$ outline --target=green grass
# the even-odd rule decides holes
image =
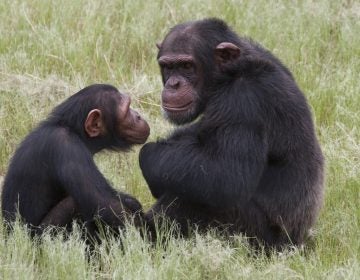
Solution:
[[[351,0],[259,1],[214,0],[204,1],[128,1],[66,0],[58,1],[36,0],[21,1],[2,0],[0,6],[0,179],[5,175],[9,160],[22,138],[60,102],[86,85],[99,82],[113,84],[132,96],[133,106],[144,114],[152,128],[150,141],[165,135],[172,129],[160,115],[159,98],[161,83],[157,64],[155,43],[161,40],[171,26],[182,21],[216,16],[225,20],[240,34],[257,40],[274,53],[290,68],[307,97],[312,108],[319,138],[326,158],[326,193],[324,206],[315,229],[314,248],[308,251],[296,250],[291,253],[275,254],[269,258],[261,255],[253,256],[241,235],[225,241],[214,233],[193,236],[189,241],[168,236],[167,246],[158,245],[153,247],[141,239],[133,227],[124,233],[123,244],[113,238],[96,248],[95,254],[89,257],[77,231],[68,239],[44,237],[41,242],[31,241],[22,227],[17,225],[13,234],[5,241],[4,230],[0,225],[0,279],[265,279],[360,279],[360,71],[360,2]],[[139,169],[137,159],[138,147],[128,154],[104,153],[95,157],[97,164],[113,186],[136,196],[147,209],[154,202]]]

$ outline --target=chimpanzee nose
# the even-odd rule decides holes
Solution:
[[[142,119],[141,115],[137,112],[136,111],[135,116],[136,121],[138,121],[142,120]]]
[[[174,89],[178,89],[180,85],[180,80],[178,79],[169,79],[168,84],[170,88]]]

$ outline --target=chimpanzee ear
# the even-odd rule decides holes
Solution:
[[[86,132],[89,137],[96,137],[104,134],[105,130],[104,122],[103,122],[101,110],[97,109],[94,109],[89,112],[87,117],[85,121],[84,127]]]
[[[160,51],[162,43],[161,42],[158,42],[157,41],[156,46]]]
[[[234,44],[229,42],[223,42],[216,46],[215,51],[215,61],[219,64],[225,64],[232,61],[236,59],[240,56],[240,48]]]

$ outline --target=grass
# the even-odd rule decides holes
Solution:
[[[360,2],[351,0],[335,1],[294,1],[286,0],[266,1],[206,0],[196,1],[126,1],[67,0],[57,1],[35,0],[2,0],[0,6],[0,178],[5,175],[9,160],[22,138],[60,102],[86,85],[97,82],[113,84],[132,96],[133,106],[144,114],[152,128],[150,140],[166,135],[172,128],[161,116],[159,102],[161,83],[157,64],[155,43],[161,40],[171,26],[180,22],[214,16],[226,20],[239,34],[251,37],[260,42],[274,53],[290,68],[307,97],[312,108],[318,134],[326,159],[326,191],[325,204],[315,229],[314,248],[306,252],[299,250],[289,253],[275,254],[269,258],[262,255],[252,256],[244,238],[238,235],[227,241],[211,232],[185,240],[168,236],[167,246],[158,245],[153,247],[141,239],[133,227],[125,232],[122,246],[119,239],[112,238],[96,249],[96,253],[89,257],[77,230],[69,239],[44,237],[42,241],[31,241],[20,224],[8,239],[4,240],[4,229],[0,225],[0,279],[245,279],[360,279],[360,128]],[[139,171],[137,160],[138,147],[128,154],[104,153],[96,157],[96,163],[114,187],[135,195],[147,209],[154,202]]]

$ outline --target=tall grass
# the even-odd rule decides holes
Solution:
[[[254,256],[241,235],[226,240],[211,232],[205,235],[196,235],[188,240],[169,237],[166,245],[149,246],[131,226],[125,233],[121,245],[119,239],[113,238],[96,248],[95,254],[88,255],[77,230],[68,240],[60,236],[52,240],[47,234],[41,241],[30,240],[22,227],[17,225],[13,234],[4,239],[4,229],[0,225],[0,279],[9,279],[218,279],[360,279],[360,273],[360,128],[360,2],[351,0],[335,1],[294,1],[288,0],[264,1],[216,0],[184,1],[77,0],[48,1],[44,0],[2,0],[0,7],[0,179],[6,172],[9,160],[22,138],[60,102],[86,85],[97,82],[113,84],[132,96],[134,106],[144,114],[152,128],[150,141],[165,135],[172,129],[160,115],[159,96],[161,85],[157,64],[155,43],[161,40],[170,27],[179,22],[207,17],[218,17],[227,21],[237,33],[257,40],[274,53],[290,68],[307,97],[312,108],[318,134],[326,159],[326,193],[325,204],[315,229],[314,247],[308,251],[296,250],[290,253],[276,254],[269,258],[260,255]],[[138,147],[127,154],[104,153],[96,157],[97,164],[113,186],[136,196],[147,209],[154,202],[139,171],[137,160]]]

